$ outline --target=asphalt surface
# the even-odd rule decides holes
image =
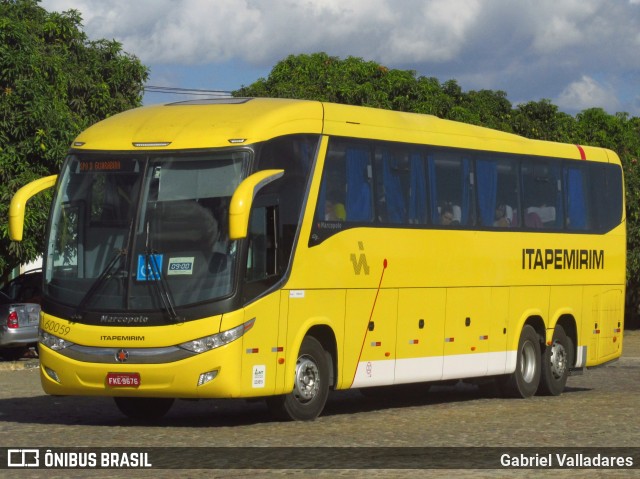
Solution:
[[[315,460],[325,446],[341,448],[367,448],[458,447],[463,455],[479,447],[539,447],[551,452],[569,446],[590,447],[597,451],[607,448],[640,448],[640,331],[626,331],[622,359],[606,366],[585,371],[583,375],[571,377],[561,397],[536,396],[526,400],[502,399],[471,385],[435,386],[425,397],[406,396],[396,389],[383,398],[365,397],[358,390],[338,391],[331,395],[323,415],[313,422],[278,422],[271,417],[263,403],[238,400],[178,401],[165,418],[151,425],[137,424],[123,417],[109,398],[55,397],[45,395],[40,388],[36,357],[0,363],[0,445],[7,447],[154,447],[179,446],[187,449],[229,447],[304,447]],[[0,477],[18,479],[84,477],[122,478],[225,477],[241,478],[282,477],[310,478],[321,477],[393,478],[512,477],[586,478],[603,477],[640,477],[640,469],[603,470],[599,469],[557,470],[474,469],[422,470],[359,469],[355,458],[351,469],[330,470],[288,469],[271,470],[169,469],[143,470],[0,470]]]

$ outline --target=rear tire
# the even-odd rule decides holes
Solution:
[[[502,378],[499,383],[502,394],[507,397],[527,398],[533,396],[539,387],[541,375],[541,355],[540,338],[533,327],[529,325],[525,325],[522,330],[518,345],[516,369],[513,373]]]
[[[332,366],[330,357],[319,342],[311,336],[306,336],[303,341],[297,358],[293,391],[286,395],[267,398],[267,404],[272,413],[279,419],[285,420],[312,421],[322,413],[328,397],[330,372]]]
[[[538,393],[542,395],[547,395],[556,396],[561,394],[565,387],[569,373],[569,368],[573,366],[574,356],[574,348],[573,341],[566,334],[562,325],[557,325],[554,331],[551,345],[546,346],[544,353],[542,355],[541,380]]]
[[[114,397],[115,404],[124,415],[132,419],[140,421],[150,421],[159,419],[167,413],[173,404],[174,398],[156,398],[134,397]]]

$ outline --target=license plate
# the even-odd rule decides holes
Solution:
[[[136,388],[140,386],[141,382],[139,373],[108,373],[106,379],[106,385],[113,388],[120,387],[132,387]]]

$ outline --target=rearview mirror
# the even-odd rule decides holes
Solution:
[[[9,235],[11,240],[16,241],[22,241],[23,237],[24,218],[26,203],[29,199],[44,190],[54,186],[58,175],[51,175],[31,182],[19,189],[12,198],[9,211]]]
[[[251,208],[255,197],[259,190],[268,184],[284,175],[284,169],[273,169],[256,172],[243,180],[235,191],[231,199],[229,214],[229,238],[232,240],[242,239],[247,236],[249,219]]]

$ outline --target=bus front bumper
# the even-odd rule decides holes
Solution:
[[[42,387],[47,394],[54,395],[111,396],[144,397],[203,398],[225,398],[238,397],[242,394],[238,379],[241,375],[241,341],[237,341],[216,349],[174,362],[157,364],[145,364],[117,363],[96,363],[79,361],[65,356],[40,344],[40,372]]]

